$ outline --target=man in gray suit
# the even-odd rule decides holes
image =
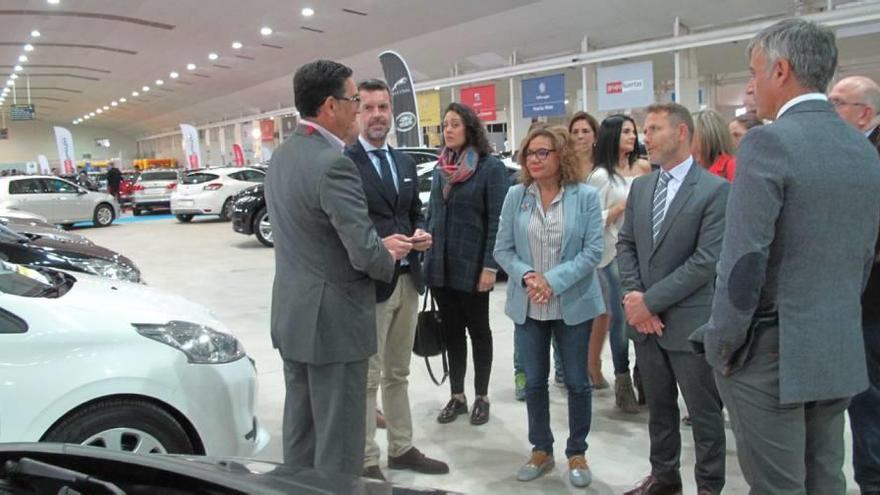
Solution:
[[[834,33],[802,19],[780,21],[759,33],[748,46],[752,76],[747,89],[756,98],[758,117],[776,121],[749,131],[739,147],[737,172],[727,209],[726,228],[718,269],[717,287],[710,321],[693,336],[715,370],[719,390],[731,416],[740,464],[753,494],[806,494],[839,495],[845,493],[844,462],[844,413],[850,397],[868,388],[861,319],[860,299],[874,258],[874,244],[880,222],[880,165],[877,154],[864,137],[841,120],[824,94],[838,64]]]
[[[364,453],[367,362],[376,349],[375,304],[374,280],[391,281],[396,261],[407,255],[412,245],[400,234],[380,240],[369,217],[359,172],[353,162],[342,154],[346,141],[351,142],[357,137],[358,94],[349,68],[331,61],[321,60],[302,66],[294,76],[295,104],[303,119],[291,137],[273,155],[265,183],[267,203],[275,237],[276,272],[274,281],[271,320],[271,339],[283,358],[286,387],[283,432],[284,463],[294,466],[312,468],[332,473],[360,475]]]
[[[649,106],[645,127],[645,141],[650,160],[661,169],[634,180],[626,206],[625,218],[617,246],[625,310],[650,413],[649,421],[651,474],[625,495],[669,495],[681,493],[680,460],[681,449],[678,392],[680,388],[692,420],[696,454],[695,478],[700,495],[721,493],[725,479],[725,436],[721,402],[710,369],[688,344],[689,335],[708,320],[714,287],[715,265],[721,245],[728,185],[725,180],[707,172],[694,162],[690,152],[694,126],[690,112],[681,105],[670,103]]]

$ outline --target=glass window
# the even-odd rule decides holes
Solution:
[[[243,172],[244,176],[244,180],[251,182],[255,182],[260,183],[264,182],[265,176],[263,172],[255,170],[245,170]]]
[[[148,171],[141,174],[138,180],[142,182],[145,181],[178,181],[178,175],[176,171],[158,171],[152,172]]]
[[[44,191],[43,185],[40,179],[27,179],[23,180],[10,181],[9,185],[9,194],[36,194],[43,193]]]
[[[69,182],[63,180],[57,179],[43,179],[46,186],[47,191],[51,193],[79,193],[79,188],[73,184]]]
[[[235,172],[228,175],[229,178],[240,181],[246,181],[243,170],[239,172]]]
[[[193,173],[188,175],[183,178],[182,183],[190,185],[195,184],[199,184],[209,182],[218,178],[218,175],[214,174],[206,173]]]

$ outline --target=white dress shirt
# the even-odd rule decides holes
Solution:
[[[669,208],[682,184],[684,179],[687,175],[694,163],[693,157],[689,155],[687,159],[669,170],[668,171],[672,176],[667,184],[667,195],[664,210],[664,219]]]
[[[776,119],[778,120],[785,112],[795,105],[802,102],[806,101],[817,100],[824,101],[828,101],[827,95],[820,93],[806,93],[791,99],[782,106],[778,112]]]

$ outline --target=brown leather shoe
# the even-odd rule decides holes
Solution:
[[[364,468],[362,473],[362,477],[367,478],[373,479],[381,481],[387,481],[383,474],[379,466],[369,466]]]
[[[682,495],[682,486],[680,482],[676,484],[671,484],[665,483],[650,475],[642,480],[634,489],[624,493],[624,495]]]
[[[441,461],[429,458],[422,453],[415,447],[412,447],[400,456],[396,457],[389,456],[388,463],[388,468],[398,470],[406,469],[425,474],[446,474],[450,471],[447,464]]]

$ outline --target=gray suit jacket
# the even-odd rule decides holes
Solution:
[[[348,362],[366,359],[376,352],[375,303],[374,279],[389,282],[394,274],[394,261],[382,244],[368,215],[360,174],[352,161],[306,124],[300,124],[292,136],[273,154],[265,184],[266,199],[273,228],[276,264],[271,317],[272,342],[284,359],[313,364]]]
[[[624,222],[617,243],[617,257],[623,292],[640,291],[645,292],[645,303],[651,312],[658,315],[665,324],[664,334],[658,339],[660,345],[668,350],[693,352],[688,340],[691,333],[708,320],[714,288],[715,267],[721,247],[726,202],[729,186],[726,180],[706,172],[695,161],[668,209],[656,242],[652,238],[652,213],[654,192],[659,176],[659,170],[634,180],[627,203]],[[629,336],[638,342],[643,341],[648,337],[629,327]]]
[[[718,268],[717,289],[710,321],[693,338],[703,344],[709,364],[728,375],[749,364],[750,346],[756,332],[769,325],[779,326],[779,383],[781,403],[796,403],[850,397],[868,386],[862,333],[860,299],[871,267],[880,217],[880,158],[864,136],[842,121],[828,102],[812,100],[796,104],[772,124],[752,129],[743,140],[738,155],[737,172],[728,206],[725,236]]]

